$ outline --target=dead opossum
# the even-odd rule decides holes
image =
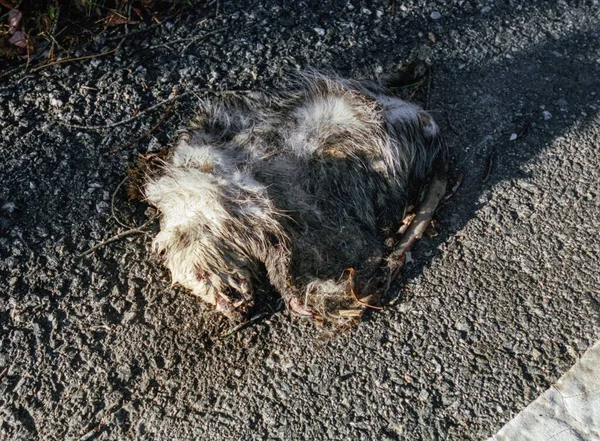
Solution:
[[[350,80],[309,72],[281,91],[232,94],[202,100],[196,117],[174,145],[171,155],[157,175],[149,177],[144,189],[146,199],[161,212],[161,230],[153,242],[154,250],[162,255],[175,283],[179,283],[228,316],[242,316],[254,305],[257,285],[266,280],[280,293],[290,311],[321,321],[342,323],[358,316],[367,303],[362,299],[368,279],[385,256],[384,242],[394,236],[409,200],[431,172],[435,160],[444,155],[444,143],[431,116],[420,108],[393,96],[385,87],[371,82]]]

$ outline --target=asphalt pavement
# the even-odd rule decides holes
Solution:
[[[596,0],[567,1],[503,0],[395,1],[395,15],[388,1],[269,1],[221,2],[168,12],[154,24],[109,28],[69,57],[114,53],[3,76],[0,85],[0,434],[1,440],[313,440],[482,440],[490,437],[565,373],[600,336],[600,3]],[[85,257],[81,253],[131,227],[143,225],[151,214],[143,202],[129,202],[125,186],[118,188],[137,154],[161,150],[193,114],[196,97],[214,91],[274,88],[293,71],[310,67],[335,71],[345,76],[372,77],[398,70],[415,60],[427,60],[432,66],[430,81],[415,98],[428,108],[444,130],[452,153],[451,185],[457,188],[436,215],[436,236],[423,239],[415,248],[384,311],[370,313],[355,329],[335,335],[279,310],[238,330],[179,287],[171,287],[168,273],[150,254],[149,246],[156,224],[107,244]]]

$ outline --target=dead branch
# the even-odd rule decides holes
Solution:
[[[52,66],[69,62],[81,61],[82,60],[101,57],[105,56],[110,55],[116,52],[120,49],[124,39],[113,49],[102,53],[84,56],[72,58],[66,58],[54,61],[31,69],[31,72],[35,72]]]
[[[412,222],[388,258],[390,270],[390,276],[389,283],[391,283],[397,276],[404,263],[405,256],[412,246],[424,233],[432,219],[437,208],[444,196],[446,191],[447,181],[445,174],[444,176],[435,176],[431,181],[424,200],[420,205]]]
[[[105,125],[88,126],[82,125],[75,125],[71,124],[58,120],[56,121],[60,124],[69,128],[75,129],[92,130],[101,130],[113,128],[122,125],[126,124],[138,118],[144,114],[152,111],[166,104],[168,104],[183,97],[193,93],[192,91],[191,91],[180,94],[177,94],[150,107],[141,111],[135,115],[129,118],[113,123]]]
[[[264,312],[251,317],[250,319],[243,322],[237,325],[228,331],[221,334],[219,337],[223,339],[231,336],[242,329],[251,324],[265,317],[268,313]]]
[[[172,111],[176,101],[173,101],[165,111],[163,115],[159,121],[151,128],[142,134],[142,135],[126,144],[117,147],[105,153],[104,152],[104,156],[108,156],[112,154],[120,152],[128,149],[135,144],[148,136],[158,129],[158,128],[172,116]]]
[[[83,252],[79,254],[79,257],[83,257],[110,243],[114,242],[123,238],[124,237],[135,234],[144,234],[148,232],[142,230],[152,223],[159,215],[155,215],[148,221],[141,226],[137,228],[133,228],[120,233],[113,236],[103,241]]]
[[[111,210],[112,216],[119,225],[123,227],[128,229],[132,229],[132,227],[131,226],[126,224],[119,219],[117,215],[117,211],[115,207],[115,199],[117,194],[119,190],[126,181],[127,181],[128,177],[125,177],[117,186],[111,197]]]

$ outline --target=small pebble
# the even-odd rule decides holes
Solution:
[[[101,214],[108,212],[109,208],[110,210],[110,205],[106,202],[102,201],[96,204],[96,211]]]
[[[127,323],[134,319],[136,315],[135,312],[131,311],[128,312],[123,315],[122,323]]]
[[[545,110],[542,113],[544,120],[550,120],[552,118],[552,114],[549,111]]]
[[[325,34],[325,30],[322,28],[316,27],[318,28],[314,28],[314,31],[320,36],[324,36]]]
[[[2,210],[8,214],[12,214],[14,211],[16,207],[16,205],[12,202],[7,202],[2,206]]]
[[[464,332],[468,332],[470,330],[470,326],[468,323],[460,322],[456,322],[455,324],[455,328],[460,331]]]
[[[433,20],[437,20],[441,18],[441,14],[439,12],[435,11],[430,14],[432,15],[430,15]]]
[[[64,103],[62,101],[51,96],[50,99],[50,105],[54,107],[62,107]]]

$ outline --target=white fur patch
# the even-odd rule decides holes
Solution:
[[[161,211],[163,228],[170,228],[194,222],[202,221],[208,223],[217,229],[221,228],[222,222],[228,215],[220,200],[220,191],[219,186],[228,184],[223,180],[197,169],[169,167],[168,173],[157,180],[150,182],[146,187],[146,198]]]
[[[321,144],[320,142],[328,135],[341,132],[355,130],[360,130],[364,124],[358,117],[356,110],[348,100],[343,97],[335,96],[319,97],[307,102],[295,110],[293,114],[297,122],[296,128],[291,135],[289,141],[294,147],[295,153],[304,156],[308,157],[312,156]]]

